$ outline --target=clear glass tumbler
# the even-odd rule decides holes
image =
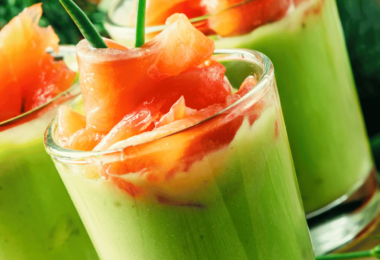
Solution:
[[[45,151],[43,143],[43,133],[56,114],[58,106],[70,102],[81,93],[77,82],[69,89],[42,106],[19,116],[0,123],[0,260],[7,260],[13,259],[22,260],[65,260],[69,259],[86,260],[98,259],[97,255],[83,224],[51,160]],[[60,46],[60,54],[57,59],[63,58],[71,64],[71,60],[75,59],[75,47]]]
[[[264,24],[245,34],[231,37],[225,37],[205,31],[215,42],[217,48],[245,48],[259,51],[265,54],[272,60],[275,67],[280,97],[302,198],[315,250],[317,255],[332,251],[352,241],[374,222],[380,211],[380,204],[376,171],[369,145],[345,44],[335,0],[294,0],[283,18],[277,21]],[[129,26],[133,0],[119,0],[114,3],[109,10],[105,25],[112,38],[127,45],[134,45],[135,28]],[[255,0],[242,2],[218,12],[192,19],[194,25],[203,31],[205,24],[212,23],[250,6]],[[146,28],[148,38],[163,29],[165,25],[159,25]],[[278,0],[279,4],[287,1]]]
[[[227,68],[227,75],[234,87],[238,87],[249,76],[255,77],[259,82],[249,93],[222,111],[211,112],[207,119],[182,130],[171,132],[174,123],[151,136],[154,132],[147,132],[127,140],[125,145],[113,150],[85,152],[64,149],[56,143],[57,120],[53,121],[45,135],[45,146],[56,166],[87,229],[101,259],[147,259],[163,259],[167,260],[188,259],[253,259],[264,260],[273,259],[292,260],[296,259],[315,260],[298,188],[279,101],[272,64],[267,57],[257,52],[241,50],[216,50],[213,57]]]

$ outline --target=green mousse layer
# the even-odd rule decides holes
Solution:
[[[307,213],[325,206],[358,187],[366,178],[374,165],[372,159],[347,53],[335,1],[312,0],[302,4],[280,21],[275,23],[263,26],[249,34],[239,37],[221,39],[216,41],[217,48],[245,48],[257,50],[266,54],[273,61],[282,106],[299,184],[305,209]]]
[[[191,183],[191,189],[184,189],[165,180],[160,188],[151,184],[143,185],[148,182],[141,173],[125,174],[124,179],[136,185],[141,185],[148,189],[153,187],[163,195],[184,201],[173,203],[158,200],[153,197],[133,197],[119,188],[113,182],[103,178],[95,179],[85,179],[83,175],[84,166],[64,163],[55,160],[55,164],[101,258],[105,260],[149,260],[154,259],[177,260],[193,259],[246,260],[250,259],[265,260],[272,259],[293,260],[297,259],[308,260],[315,259],[313,253],[296,181],[290,153],[279,108],[269,104],[264,110],[261,116],[252,126],[245,120],[231,143],[221,150],[207,154],[200,160],[194,163],[188,171],[175,173],[173,183]],[[275,100],[273,91],[267,100]]]
[[[44,131],[56,113],[56,108],[41,116],[28,122],[0,132],[0,260],[66,260],[70,259],[85,260],[94,260],[98,259],[97,255],[71,200],[50,158],[46,153],[43,143],[43,135]]]

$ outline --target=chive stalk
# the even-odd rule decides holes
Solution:
[[[137,15],[136,26],[135,48],[142,46],[145,42],[145,24],[146,4],[146,0],[138,0]]]
[[[94,26],[83,11],[71,0],[60,0],[61,3],[73,20],[81,32],[84,37],[89,43],[92,47],[97,48],[107,48],[107,46],[97,31]]]
[[[370,250],[346,253],[334,254],[320,256],[316,257],[316,260],[330,260],[349,259],[353,259],[366,258],[373,257],[377,259],[380,259],[380,245]]]

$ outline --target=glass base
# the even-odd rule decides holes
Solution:
[[[360,238],[368,228],[370,228],[380,213],[380,191],[378,190],[377,169],[373,169],[364,183],[355,191],[347,195],[343,196],[329,205],[315,212],[306,215],[309,226],[314,249],[316,255],[322,255],[338,249]]]

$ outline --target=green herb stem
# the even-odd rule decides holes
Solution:
[[[325,255],[316,257],[316,260],[325,260],[352,259],[365,258],[374,257],[378,259],[380,259],[380,246],[377,246],[371,250],[354,252],[337,254]]]
[[[363,257],[372,257],[371,251],[358,251],[360,252],[345,253],[339,254],[335,254],[320,256],[316,257],[316,260],[326,260],[345,259],[357,259]]]
[[[136,25],[136,31],[135,46],[136,48],[142,46],[145,42],[145,24],[146,4],[146,0],[138,0],[137,16]]]
[[[60,0],[61,3],[64,7],[75,23],[81,32],[84,37],[89,43],[92,47],[97,48],[107,48],[107,46],[97,31],[94,26],[82,10],[71,0]]]

